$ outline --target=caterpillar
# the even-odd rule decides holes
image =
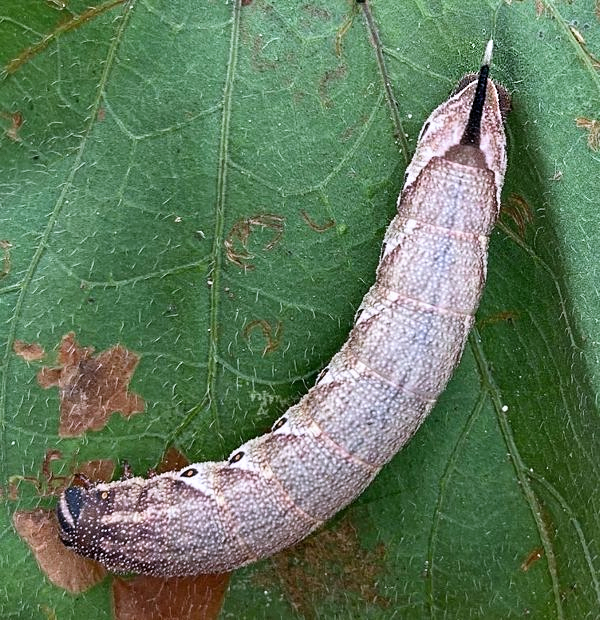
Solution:
[[[506,162],[505,117],[511,102],[507,90],[488,78],[493,42],[488,42],[479,74],[465,75],[451,96],[431,113],[420,132],[414,156],[407,169],[396,215],[386,232],[375,282],[362,301],[348,339],[304,397],[273,424],[271,431],[240,446],[226,461],[194,463],[182,469],[147,478],[131,477],[114,482],[70,486],[62,493],[56,510],[62,543],[77,553],[96,560],[115,573],[129,572],[159,576],[177,576],[226,572],[270,555],[302,539],[355,499],[417,430],[446,385],[461,356],[485,282],[488,240],[498,215]]]

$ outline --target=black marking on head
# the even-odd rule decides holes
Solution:
[[[480,133],[481,121],[486,97],[486,93],[489,70],[489,64],[483,64],[480,70],[476,89],[466,128],[461,139],[460,144],[478,147],[480,143]]]
[[[428,120],[423,126],[420,132],[418,137],[418,141],[420,141],[428,130],[430,126],[430,122]]]
[[[194,468],[189,468],[187,469],[181,473],[181,477],[185,477],[190,478],[198,474],[198,470]]]
[[[59,534],[62,541],[66,546],[73,546],[72,537],[75,531],[81,512],[84,502],[84,490],[76,486],[72,486],[67,488],[63,493],[56,508],[56,516],[60,527]]]
[[[235,454],[229,459],[229,464],[233,464],[238,462],[243,458],[245,454],[243,451],[240,451]]]
[[[65,502],[73,521],[76,524],[80,514],[83,504],[84,494],[81,488],[74,486],[66,489],[64,493]]]
[[[316,385],[318,385],[327,374],[329,370],[329,366],[325,366],[319,373],[316,379],[315,384]],[[275,430],[273,427],[271,430]],[[356,316],[355,318],[355,323],[356,321]],[[279,428],[279,427],[280,426],[276,427]]]
[[[493,82],[498,96],[498,101],[503,121],[506,122],[507,117],[512,107],[511,100],[511,96],[507,88],[502,84],[494,80],[488,80]],[[455,89],[452,92],[450,96],[454,96],[471,83],[477,81],[478,77],[478,73],[469,73],[462,77]]]
[[[60,503],[56,509],[56,513],[57,519],[60,525],[61,533],[70,534],[72,533],[74,528],[69,520],[65,517],[61,508]],[[61,538],[66,545],[70,547],[70,543],[67,543],[61,535]]]
[[[65,547],[73,547],[74,543],[73,541],[64,537],[60,534],[60,539],[62,543]]]
[[[276,421],[272,427],[271,431],[275,431],[282,427],[287,421],[287,417],[283,417]]]

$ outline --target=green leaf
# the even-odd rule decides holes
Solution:
[[[422,122],[465,72],[477,70],[487,38],[497,41],[491,74],[513,93],[513,110],[508,118],[509,168],[503,197],[507,208],[491,241],[488,282],[476,328],[454,379],[417,436],[386,468],[358,501],[302,547],[233,574],[222,617],[594,618],[600,605],[598,389],[600,383],[599,156],[588,140],[600,110],[600,31],[592,0],[525,2],[459,0],[415,2],[371,1],[375,38],[360,6],[346,0],[315,3],[149,0],[100,2],[5,0],[0,17],[0,121],[3,131],[0,155],[0,316],[2,352],[1,423],[2,549],[0,572],[2,617],[111,618],[110,579],[76,597],[49,582],[11,524],[14,511],[54,506],[55,500],[23,477],[39,479],[47,451],[61,451],[53,473],[67,475],[75,464],[94,459],[128,460],[137,473],[157,464],[167,447],[175,446],[191,460],[222,459],[242,441],[262,432],[305,391],[348,334],[358,303],[374,278],[380,244]],[[102,352],[119,343],[142,357],[129,388],[145,400],[146,410],[127,419],[115,413],[101,430],[75,438],[59,438],[59,390],[41,388],[36,376],[42,365],[53,366],[61,338],[72,331],[81,345]],[[17,341],[42,345],[44,360],[27,362],[13,350]]]

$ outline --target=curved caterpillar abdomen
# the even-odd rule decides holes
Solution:
[[[116,482],[68,488],[61,497],[57,510],[63,542],[77,553],[98,560],[111,571],[169,576],[224,572],[262,558],[299,541],[360,494],[388,460],[409,440],[431,409],[460,358],[485,281],[488,238],[497,217],[506,162],[506,149],[503,120],[509,98],[504,88],[488,80],[491,40],[478,78],[466,75],[453,95],[432,113],[422,130],[398,205],[398,213],[387,231],[375,284],[364,298],[348,341],[302,400],[286,412],[268,433],[243,444],[227,461],[198,463],[148,479],[132,478]]]

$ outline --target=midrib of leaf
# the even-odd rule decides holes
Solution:
[[[80,145],[75,154],[72,166],[62,187],[54,207],[48,217],[48,221],[24,275],[15,304],[14,311],[8,332],[2,363],[2,377],[0,387],[0,420],[2,448],[2,455],[6,454],[6,404],[8,365],[11,358],[12,346],[16,338],[17,331],[19,326],[18,321],[26,301],[27,295],[43,255],[49,246],[49,241],[64,206],[66,197],[73,185],[73,181],[82,163],[85,150],[95,125],[98,112],[102,102],[104,90],[113,67],[117,50],[121,42],[136,0],[130,0],[123,8],[120,18],[118,18],[116,31],[108,50],[106,61],[103,65],[103,70],[100,76],[97,91],[92,103],[87,124],[84,128]],[[0,466],[3,479],[7,475],[5,470],[6,464],[4,458],[0,458]]]
[[[393,93],[391,82],[388,71],[386,67],[383,48],[377,27],[369,4],[365,3],[362,6],[366,24],[371,37],[371,41],[374,49],[378,67],[382,78],[386,102],[390,112],[394,128],[394,137],[400,146],[405,165],[409,163],[409,153],[410,151],[406,135],[400,116],[396,99]]]
[[[224,228],[225,197],[227,186],[228,153],[233,92],[233,86],[237,63],[241,12],[241,0],[235,0],[233,4],[232,27],[228,62],[223,95],[222,116],[218,157],[217,184],[215,211],[215,225],[211,264],[208,271],[208,278],[211,283],[209,287],[209,313],[210,311],[206,388],[204,404],[208,406],[214,422],[214,428],[216,436],[221,437],[217,402],[214,397],[218,364],[219,306],[220,297],[219,293],[223,255],[222,255]],[[195,407],[184,424],[188,424],[200,411],[202,407]]]

